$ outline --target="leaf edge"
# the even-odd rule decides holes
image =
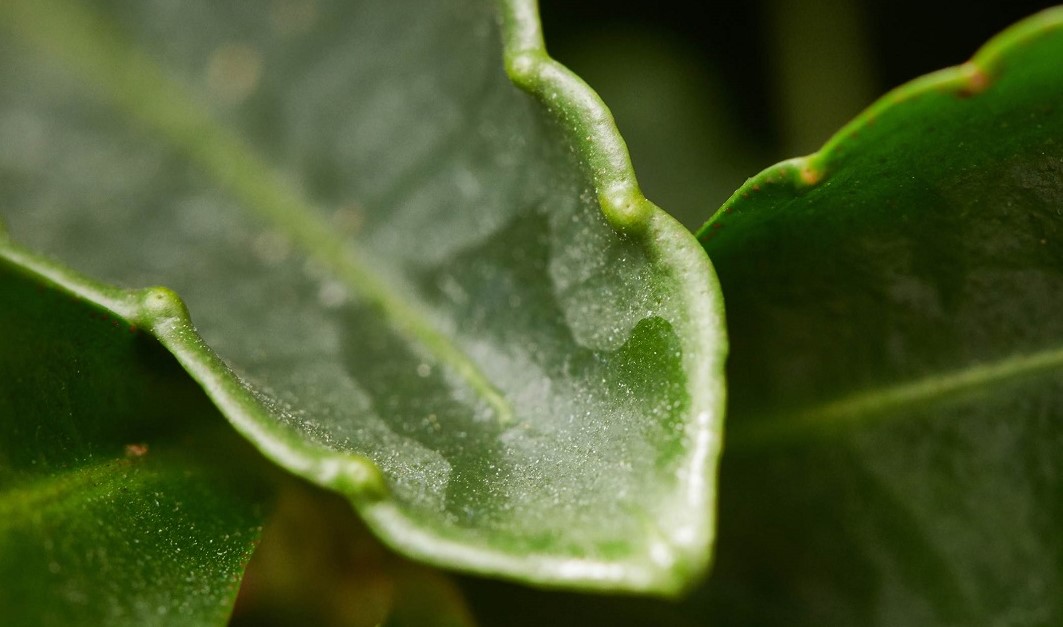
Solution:
[[[704,246],[712,239],[714,232],[724,226],[723,221],[743,202],[766,186],[787,185],[796,195],[827,180],[831,172],[827,166],[833,161],[839,147],[851,140],[883,114],[907,101],[929,93],[950,93],[966,97],[974,96],[991,86],[995,73],[1003,63],[1010,52],[1027,42],[1063,27],[1063,5],[1043,9],[1017,22],[995,35],[980,47],[967,62],[922,75],[888,91],[835,132],[817,151],[808,155],[786,159],[770,166],[751,177],[730,196],[694,234]]]
[[[536,0],[493,0],[499,9],[505,70],[513,83],[533,96],[559,124],[586,166],[604,217],[616,232],[637,242],[684,287],[680,337],[691,338],[684,346],[683,359],[693,420],[686,421],[686,449],[669,524],[659,525],[649,553],[639,562],[630,557],[614,561],[517,555],[492,549],[478,548],[425,531],[389,500],[385,481],[377,465],[365,456],[327,451],[314,447],[262,419],[260,402],[197,332],[182,298],[166,287],[123,289],[97,281],[13,242],[0,221],[0,260],[22,269],[63,292],[102,307],[155,337],[177,360],[183,369],[199,384],[235,429],[273,462],[300,477],[345,495],[380,540],[399,552],[429,564],[546,587],[605,592],[631,592],[671,597],[681,595],[703,577],[709,567],[715,532],[716,480],[725,408],[724,367],[727,345],[721,289],[710,261],[690,231],[646,198],[639,189],[625,144],[606,105],[589,85],[546,53]]]

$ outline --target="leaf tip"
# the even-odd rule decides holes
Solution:
[[[651,585],[647,586],[646,592],[668,599],[681,599],[700,583],[708,569],[708,561],[704,559],[695,559],[680,551],[676,551],[677,547],[669,547],[665,550],[671,551],[670,562],[666,565],[656,565],[654,579]]]

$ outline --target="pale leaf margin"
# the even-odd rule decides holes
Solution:
[[[255,395],[197,333],[184,302],[169,288],[122,289],[93,280],[13,242],[0,222],[0,260],[15,265],[56,289],[106,309],[157,339],[204,390],[233,426],[271,460],[296,475],[345,495],[380,539],[402,553],[430,564],[551,587],[677,595],[696,583],[708,569],[715,532],[716,481],[725,406],[724,366],[727,350],[722,297],[713,267],[698,242],[683,226],[644,197],[637,184],[625,144],[607,107],[589,86],[546,53],[536,0],[497,0],[502,28],[505,69],[514,84],[533,95],[558,123],[581,158],[605,218],[619,234],[643,245],[650,259],[667,267],[682,288],[677,309],[684,313],[675,330],[685,341],[683,361],[691,412],[685,426],[687,445],[674,488],[676,498],[668,520],[661,520],[662,537],[642,560],[609,561],[538,555],[514,555],[437,536],[406,516],[389,498],[385,479],[371,459],[315,447],[272,421]],[[165,128],[171,120],[162,120],[164,134],[181,130],[180,126]],[[171,94],[172,85],[149,85]],[[199,112],[190,112],[198,124]],[[227,181],[238,189],[240,181]]]

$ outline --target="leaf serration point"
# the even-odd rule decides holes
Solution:
[[[539,67],[544,59],[544,54],[531,50],[525,50],[506,55],[505,60],[505,68],[507,74],[513,83],[522,88],[531,91],[539,78]]]
[[[350,497],[352,501],[364,503],[381,501],[388,497],[389,491],[386,481],[379,467],[372,461],[362,456],[356,455],[348,455],[330,462],[336,464],[335,475],[332,481],[335,486]]]
[[[964,81],[959,90],[960,97],[970,97],[978,94],[986,90],[990,83],[990,78],[985,70],[980,67],[975,61],[969,61],[959,66],[960,71],[963,75]]]
[[[599,203],[604,214],[611,226],[621,232],[628,234],[634,234],[644,231],[648,226],[653,214],[654,207],[644,198],[639,190],[632,185],[622,184],[603,191],[599,193]]]
[[[815,165],[810,158],[801,161],[798,165],[799,166],[798,175],[802,184],[806,186],[814,186],[820,182],[824,176],[823,170]]]
[[[134,297],[138,305],[135,323],[149,328],[158,321],[179,318],[189,319],[188,309],[182,299],[171,289],[160,286],[156,286],[134,291]]]

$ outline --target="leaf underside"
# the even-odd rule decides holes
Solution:
[[[730,338],[728,451],[722,467],[720,553],[706,601],[723,623],[798,625],[1042,625],[1063,621],[1063,548],[1058,540],[1063,514],[1063,276],[1063,11],[1057,9],[1031,18],[994,39],[968,64],[924,77],[885,96],[811,157],[783,163],[749,180],[698,234],[716,267],[727,299]]]
[[[551,585],[672,592],[688,585],[706,566],[713,528],[714,474],[722,400],[723,317],[711,269],[693,238],[639,195],[608,114],[588,89],[543,54],[532,2],[502,3],[509,68],[540,101],[516,89],[505,76],[495,5],[466,1],[432,2],[414,12],[394,2],[367,2],[183,3],[180,7],[129,1],[84,3],[13,1],[0,8],[7,35],[0,42],[0,170],[2,211],[14,243],[0,244],[0,255],[59,287],[101,305],[160,339],[236,427],[274,461],[302,476],[348,495],[374,530],[398,550],[435,563]],[[129,290],[159,284],[175,290]]]
[[[212,406],[154,339],[128,330],[128,324],[102,310],[40,286],[37,281],[4,265],[0,272],[0,402],[0,599],[5,625],[66,625],[223,624],[230,611],[263,517],[261,489],[237,467],[218,460],[247,460],[246,444],[224,427]]]

